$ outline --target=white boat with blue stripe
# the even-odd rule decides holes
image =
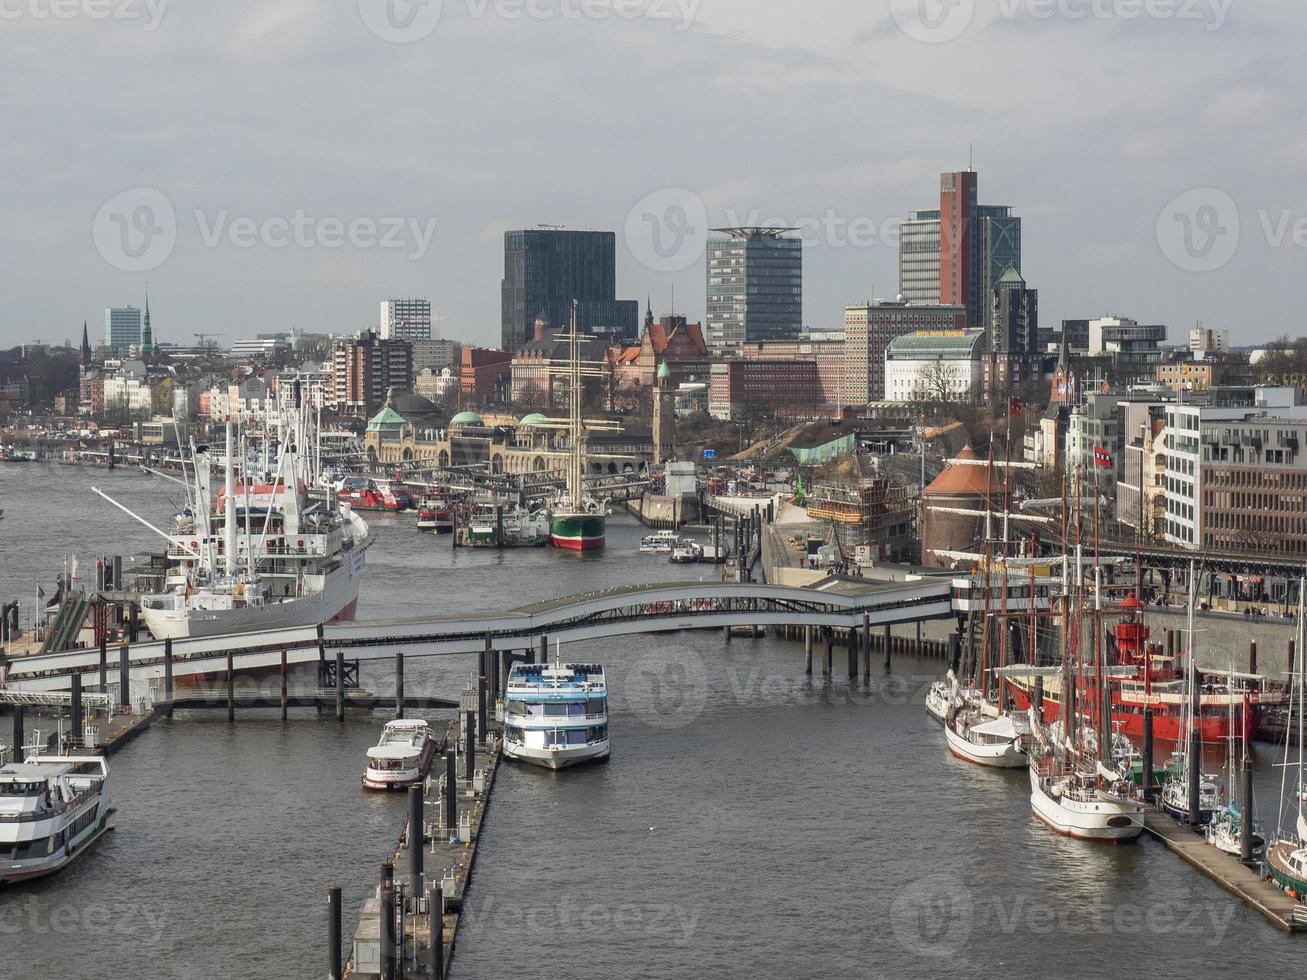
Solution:
[[[558,769],[608,758],[610,751],[607,706],[607,689],[603,667],[595,664],[565,664],[557,662],[551,665],[517,664],[511,669],[506,686],[503,731],[503,751],[506,757],[552,769]]]

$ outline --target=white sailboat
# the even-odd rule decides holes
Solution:
[[[1273,878],[1289,894],[1299,900],[1307,899],[1307,815],[1304,811],[1305,795],[1307,788],[1304,777],[1304,707],[1305,682],[1304,658],[1301,654],[1298,658],[1293,694],[1290,699],[1286,733],[1292,728],[1296,711],[1297,735],[1297,753],[1296,766],[1291,766],[1289,759],[1289,740],[1286,735],[1285,750],[1285,763],[1282,771],[1281,794],[1281,810],[1277,824],[1283,827],[1285,791],[1289,784],[1289,769],[1296,768],[1293,789],[1293,797],[1296,816],[1293,833],[1281,834],[1267,850],[1266,861]],[[1304,600],[1304,590],[1307,586],[1307,576],[1300,580],[1300,598],[1298,620],[1298,650],[1304,650],[1302,644],[1307,641],[1303,620],[1307,614],[1307,604]]]

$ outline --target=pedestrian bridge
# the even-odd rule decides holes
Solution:
[[[749,583],[678,583],[620,588],[554,599],[506,612],[473,613],[381,621],[333,622],[321,627],[292,628],[198,639],[138,643],[108,650],[102,667],[101,650],[93,648],[18,658],[9,663],[7,687],[31,692],[68,689],[71,675],[81,673],[85,687],[101,683],[101,671],[118,672],[125,651],[132,679],[163,678],[170,659],[174,678],[225,672],[229,654],[236,672],[280,667],[284,650],[287,665],[334,659],[338,650],[351,660],[392,660],[397,652],[408,658],[474,654],[488,646],[503,651],[536,649],[540,636],[563,642],[633,635],[742,626],[805,626],[851,629],[866,623],[874,628],[953,617],[952,582],[944,577],[892,583],[833,577],[803,588]]]

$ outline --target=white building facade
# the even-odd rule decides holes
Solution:
[[[390,298],[380,302],[379,339],[388,340],[422,341],[432,339],[432,324],[430,300],[423,298]]]

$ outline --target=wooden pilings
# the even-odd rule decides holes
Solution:
[[[886,623],[883,627],[882,641],[884,656],[884,668],[888,671],[892,665],[892,626]]]
[[[344,653],[343,648],[338,648],[336,652],[335,669],[336,721],[343,721],[345,716],[344,699],[345,682]]]
[[[864,682],[869,684],[871,675],[871,628],[869,615],[864,613],[862,619],[862,649]]]
[[[165,668],[164,685],[164,695],[166,700],[171,702],[174,695],[174,675],[173,642],[170,637],[164,640],[164,664]],[[283,650],[283,659],[285,654]]]
[[[400,651],[395,654],[395,695],[396,703],[395,718],[400,719],[404,718],[404,654]]]
[[[71,690],[71,737],[73,746],[81,746],[84,735],[83,705],[82,692],[82,677],[80,673],[73,673],[70,678]]]
[[[284,648],[280,653],[280,700],[281,720],[287,720],[288,714],[288,694],[287,671],[288,653]]]
[[[231,722],[235,720],[234,675],[233,653],[229,649],[226,654],[226,700],[228,721]]]
[[[12,724],[13,737],[12,741],[13,763],[24,763],[25,718],[24,709],[20,704],[13,707]]]
[[[851,683],[856,681],[858,676],[858,631],[854,629],[849,629],[846,636],[847,652],[847,677]]]
[[[342,916],[341,889],[337,886],[331,886],[328,890],[328,980],[342,980],[343,973],[342,960]]]
[[[121,709],[125,711],[130,708],[130,682],[129,649],[128,644],[121,644],[119,651],[119,700]]]
[[[408,796],[409,810],[407,838],[409,861],[409,872],[413,894],[417,895],[421,885],[423,870],[423,855],[425,847],[425,837],[423,827],[423,788],[420,784],[409,787]]]
[[[813,672],[813,627],[807,624],[804,628],[805,666],[805,674],[810,677]]]

